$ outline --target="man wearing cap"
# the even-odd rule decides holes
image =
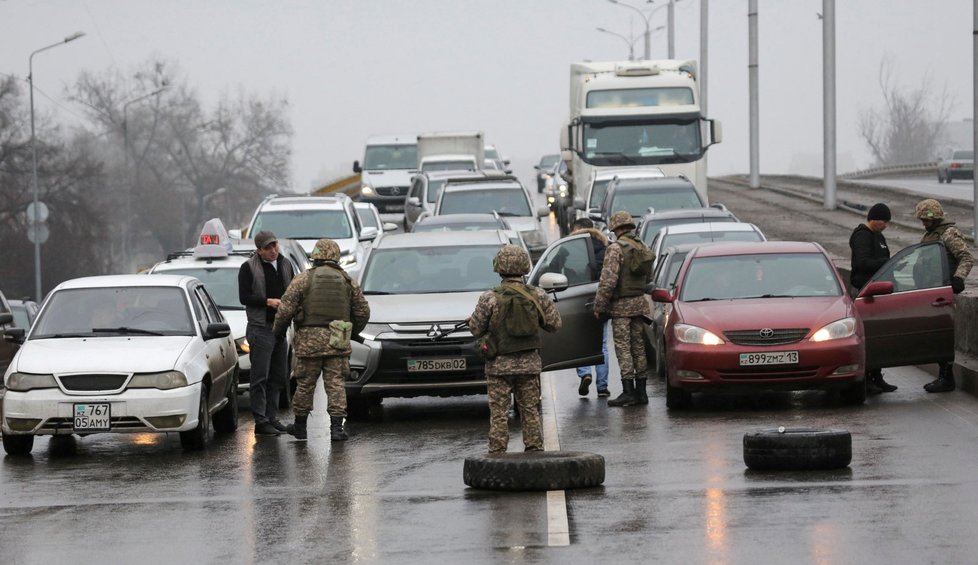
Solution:
[[[247,319],[246,335],[250,348],[249,356],[251,363],[249,395],[255,422],[255,436],[278,436],[286,430],[285,425],[278,421],[277,412],[279,397],[283,388],[287,386],[287,361],[288,347],[284,337],[276,337],[272,330],[276,312],[281,302],[281,298],[294,277],[292,266],[279,252],[277,237],[271,231],[261,231],[254,236],[257,251],[249,260],[242,264],[238,274],[239,300],[245,307]]]
[[[925,230],[920,242],[943,241],[952,277],[950,282],[953,291],[956,295],[965,289],[965,280],[973,267],[974,259],[962,234],[952,221],[948,220],[940,203],[934,199],[926,199],[919,202],[915,209],[915,217],[920,220]],[[924,386],[925,390],[932,393],[954,391],[953,360],[938,363],[939,371],[938,378]]]
[[[857,294],[869,281],[879,268],[883,266],[891,256],[883,232],[891,219],[890,209],[884,203],[877,203],[870,208],[865,222],[857,226],[850,236],[849,243],[851,251],[851,264],[850,283]],[[882,369],[869,367],[866,374],[868,394],[878,394],[897,390],[897,386],[887,383],[883,379]]]
[[[618,398],[607,401],[609,406],[627,406],[648,404],[646,386],[648,374],[643,316],[650,315],[649,304],[645,296],[645,288],[651,269],[653,254],[640,238],[636,237],[634,218],[626,211],[618,211],[610,216],[608,226],[617,239],[606,248],[594,306],[594,314],[599,320],[611,316],[612,334],[622,380],[623,392]]]

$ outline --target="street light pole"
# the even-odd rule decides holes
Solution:
[[[129,168],[128,115],[128,108],[130,105],[155,95],[162,93],[168,86],[164,85],[154,91],[127,101],[123,105],[123,118],[122,125],[124,141],[124,176],[126,184],[125,215],[125,221],[123,227],[123,260],[128,263],[130,258],[130,236],[131,214],[131,195],[132,189]]]
[[[652,16],[661,8],[668,6],[669,10],[668,29],[668,43],[669,47],[668,52],[668,56],[670,59],[674,58],[674,35],[673,26],[674,22],[673,17],[673,5],[677,0],[668,0],[667,4],[654,9],[647,15],[638,8],[629,4],[624,3],[619,0],[607,0],[611,3],[625,7],[637,12],[645,23],[645,45],[644,60],[651,60],[651,35],[654,30],[661,28],[652,29],[650,24]]]
[[[40,238],[40,212],[37,167],[34,102],[33,57],[39,53],[78,39],[84,36],[85,32],[77,32],[66,37],[62,41],[43,47],[32,52],[29,57],[29,69],[28,80],[30,87],[30,112],[31,134],[33,208],[35,216],[31,225],[33,231],[35,274],[35,299],[38,303],[42,301]]]
[[[629,61],[634,61],[634,45],[635,39],[630,39],[620,34],[613,32],[601,27],[597,27],[596,30],[600,32],[606,33],[617,37],[625,41],[629,48]]]

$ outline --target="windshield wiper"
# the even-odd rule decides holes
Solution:
[[[513,212],[504,212],[494,211],[496,210],[492,211],[502,217],[518,217],[523,216],[522,214],[518,214]],[[530,214],[525,214],[528,215]]]
[[[763,294],[765,295],[741,297],[745,299],[766,298],[795,298],[795,295],[783,294]]]
[[[36,339],[59,338],[69,338],[88,337],[92,337],[87,333],[58,333],[54,334],[49,334],[45,335],[35,336]]]
[[[160,332],[138,328],[126,327],[118,327],[114,328],[93,328],[92,333],[111,333],[132,334],[149,335],[160,336],[165,335]]]
[[[382,291],[364,291],[363,294],[366,295],[389,295],[393,293]]]
[[[638,162],[631,157],[618,152],[595,152],[594,155],[602,157],[616,157],[624,162],[634,164]]]

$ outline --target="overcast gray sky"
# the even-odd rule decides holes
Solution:
[[[82,70],[100,71],[115,67],[127,73],[154,56],[175,62],[209,105],[223,92],[247,91],[288,97],[294,129],[293,188],[304,192],[319,181],[347,174],[369,134],[480,129],[525,175],[540,155],[557,150],[559,130],[568,113],[568,65],[576,60],[626,60],[626,41],[594,30],[598,26],[636,37],[635,52],[641,54],[644,26],[634,12],[603,0],[320,0],[298,1],[242,0],[0,0],[0,72],[26,79],[29,53],[79,30],[88,36],[34,57],[35,85],[55,100],[36,95],[36,110],[72,122],[81,113],[64,98],[65,87]],[[910,89],[930,81],[936,95],[946,87],[954,102],[951,117],[958,120],[972,115],[972,2],[965,0],[837,0],[837,31],[839,172],[870,165],[870,157],[856,130],[859,112],[882,104],[877,75],[882,58],[891,56],[898,83]],[[759,0],[761,173],[821,173],[821,112],[821,0]],[[710,0],[709,115],[723,122],[724,142],[710,150],[710,175],[748,171],[747,0]],[[699,58],[699,0],[681,0],[676,6],[676,58]],[[666,58],[665,30],[653,34],[652,58]],[[666,8],[653,14],[652,27],[665,24]],[[630,1],[637,6],[651,10],[664,2]]]

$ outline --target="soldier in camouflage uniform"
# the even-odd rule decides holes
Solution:
[[[962,234],[955,224],[945,218],[943,208],[937,200],[925,199],[918,203],[915,210],[915,216],[922,222],[925,231],[920,242],[944,241],[948,262],[952,272],[951,287],[955,294],[962,292],[965,287],[964,282],[973,267],[974,259]],[[925,385],[925,390],[929,392],[946,392],[955,390],[953,361],[939,362],[939,374],[937,379]]]
[[[276,335],[285,335],[290,323],[295,319],[296,329],[294,344],[296,363],[294,372],[298,387],[292,399],[296,421],[285,430],[299,440],[307,440],[307,418],[313,407],[313,397],[318,376],[322,372],[324,386],[328,399],[327,411],[331,422],[330,441],[343,441],[349,438],[343,426],[346,408],[345,378],[349,372],[350,339],[364,329],[369,319],[369,306],[360,288],[338,264],[341,252],[337,243],[329,239],[321,239],[316,244],[312,254],[313,268],[295,277],[283,296],[275,318],[273,330]]]
[[[617,211],[609,218],[609,228],[616,236],[616,241],[607,246],[594,305],[594,315],[600,319],[610,316],[612,320],[612,334],[621,374],[623,392],[618,398],[607,401],[609,406],[627,406],[648,404],[646,386],[648,374],[643,316],[650,315],[650,307],[645,295],[645,286],[651,270],[652,253],[644,243],[634,235],[635,224],[631,215],[625,211]]]
[[[523,249],[514,245],[504,245],[494,258],[494,271],[500,274],[502,281],[500,286],[482,294],[473,313],[468,320],[470,330],[475,337],[487,336],[491,344],[485,367],[490,415],[489,454],[506,452],[509,436],[507,420],[511,395],[515,395],[522,422],[522,436],[526,451],[543,451],[543,439],[539,405],[541,395],[540,378],[542,363],[538,350],[540,346],[539,328],[555,333],[561,326],[560,316],[554,304],[543,290],[525,284],[522,277],[530,271],[530,259]],[[511,313],[519,306],[531,315],[527,331],[517,331],[522,335],[513,335],[513,326],[505,320],[518,318]]]

